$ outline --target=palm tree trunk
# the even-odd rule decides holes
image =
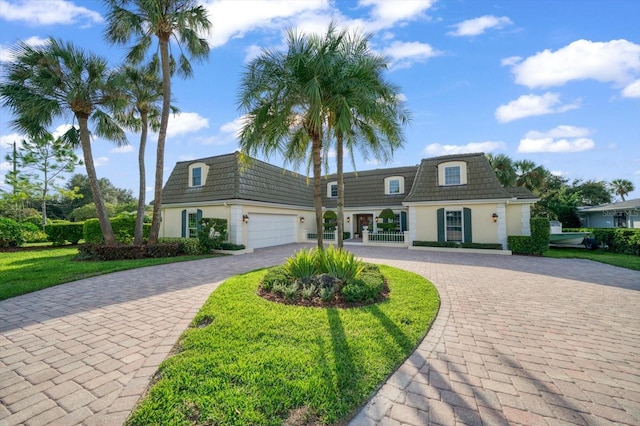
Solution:
[[[323,250],[323,234],[324,230],[322,212],[321,183],[322,178],[321,169],[322,162],[321,159],[321,152],[322,146],[321,137],[317,136],[313,139],[312,151],[313,161],[314,187],[314,201],[316,221],[317,242],[318,249]]]
[[[337,199],[337,244],[338,248],[343,248],[343,238],[344,226],[343,222],[344,212],[344,190],[343,167],[343,143],[342,136],[338,135],[336,139],[337,145],[337,184],[338,188]]]
[[[89,183],[92,193],[100,226],[103,236],[105,245],[110,246],[116,246],[116,241],[112,227],[108,217],[98,182],[94,164],[90,142],[90,136],[88,128],[88,116],[84,116],[76,115],[78,120],[81,145]]]
[[[168,125],[171,99],[171,85],[170,74],[169,53],[168,49],[169,37],[160,37],[160,50],[162,75],[163,98],[161,120],[158,138],[157,148],[154,193],[153,218],[148,242],[150,245],[157,244],[160,227],[162,196],[164,158],[164,153],[167,129]]]
[[[140,117],[142,126],[140,140],[138,161],[139,167],[139,193],[137,211],[134,234],[134,245],[141,245],[143,241],[143,228],[145,209],[146,178],[145,175],[146,172],[145,167],[145,154],[148,124],[148,117],[146,112],[142,112]]]

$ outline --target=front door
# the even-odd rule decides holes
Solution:
[[[357,214],[356,217],[356,222],[357,228],[354,230],[360,238],[362,235],[362,230],[367,227],[371,233],[373,229],[373,214]]]

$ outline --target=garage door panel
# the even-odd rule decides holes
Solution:
[[[250,219],[248,225],[248,247],[253,248],[258,248],[274,246],[292,243],[296,243],[296,216],[288,215],[250,214]]]

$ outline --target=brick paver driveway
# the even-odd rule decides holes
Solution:
[[[424,252],[351,246],[352,251],[370,261],[388,264],[421,274],[436,284],[443,302],[435,324],[417,350],[353,419],[352,425],[371,424],[407,425],[449,424],[640,424],[640,273],[587,261]],[[146,388],[152,375],[209,294],[227,276],[281,262],[297,245],[260,250],[251,255],[219,258],[121,272],[70,283],[0,302],[0,425],[73,424],[121,424]]]

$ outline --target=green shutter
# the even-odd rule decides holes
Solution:
[[[187,212],[186,210],[182,210],[181,214],[182,218],[181,235],[182,238],[185,238],[187,234]]]
[[[406,212],[401,212],[400,215],[400,220],[401,230],[402,232],[407,231],[407,216]]]
[[[201,230],[201,224],[202,214],[202,210],[198,209],[197,212],[197,233],[199,234]]]
[[[444,208],[441,208],[437,210],[437,229],[438,241],[445,241],[445,223]]]
[[[471,212],[471,208],[463,208],[463,230],[464,228],[463,242],[468,243],[472,243],[472,231]]]

